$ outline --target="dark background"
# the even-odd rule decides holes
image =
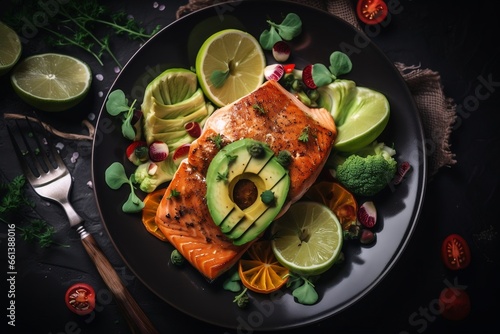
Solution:
[[[499,111],[500,82],[498,28],[496,13],[489,2],[481,0],[462,5],[454,1],[402,1],[403,10],[372,39],[393,61],[429,68],[440,73],[445,94],[455,100],[459,113],[451,138],[451,148],[458,162],[450,168],[445,167],[429,179],[423,211],[414,235],[406,252],[390,274],[367,296],[344,312],[324,322],[289,332],[298,333],[309,331],[319,332],[442,333],[494,332],[497,317],[499,253],[498,220],[500,154]],[[76,233],[68,227],[62,211],[42,201],[36,208],[41,217],[51,217],[57,231],[55,240],[70,247],[52,247],[44,250],[18,239],[16,249],[16,328],[6,327],[7,320],[3,316],[2,325],[10,333],[127,333],[128,329],[116,305],[81,246]],[[92,192],[86,183],[92,179],[89,167],[91,143],[60,141],[66,146],[61,150],[67,161],[74,151],[81,153],[78,161],[70,166],[75,177],[76,200],[87,202],[85,214],[87,225],[134,296],[161,332],[194,332],[223,333],[227,330],[202,323],[175,310],[150,292],[126,267],[111,244],[100,222]],[[106,94],[116,75],[113,62],[108,58],[103,68],[90,56],[74,48],[49,49],[41,32],[33,38],[23,40],[23,57],[48,51],[69,53],[87,62],[95,74],[102,74],[103,80],[94,78],[91,91],[85,101],[70,113],[39,114],[57,128],[82,133],[81,120],[97,116]],[[150,30],[158,24],[165,26],[174,21],[176,9],[186,1],[157,2],[166,8],[155,7],[153,1],[101,2],[115,9],[124,9]],[[433,313],[439,292],[450,283],[464,287],[471,297],[472,309],[470,316],[461,322],[448,321]],[[93,285],[98,293],[98,309],[93,320],[72,315],[60,301],[68,284],[83,281]],[[465,270],[453,272],[446,270],[440,259],[441,241],[450,233],[458,233],[466,239],[472,251],[472,264]],[[20,174],[3,122],[0,118],[0,165],[3,175],[9,179]],[[32,111],[13,92],[7,75],[0,78],[0,109],[2,113]],[[139,49],[140,42],[124,42],[116,35],[112,45],[122,65]],[[2,1],[1,20],[7,21],[16,1]],[[7,226],[0,223],[0,244],[5,255]],[[486,91],[480,88],[485,79],[491,82],[489,95],[483,99],[473,99]]]

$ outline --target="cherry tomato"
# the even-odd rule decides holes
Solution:
[[[451,270],[457,270],[466,268],[470,264],[471,258],[470,248],[465,240],[460,235],[456,234],[452,234],[447,236],[443,242],[441,251],[442,259],[447,268]]]
[[[65,301],[68,308],[73,312],[79,315],[85,315],[90,313],[94,310],[95,306],[95,292],[93,288],[89,285],[85,283],[76,283],[68,288],[65,295]]]
[[[443,289],[439,297],[439,302],[441,313],[443,317],[449,320],[461,320],[465,318],[469,315],[471,308],[470,298],[468,294],[465,290],[457,288],[452,288],[448,287]]]
[[[388,8],[386,4],[383,0],[358,0],[356,11],[358,17],[363,23],[372,25],[377,24],[383,21],[387,17],[388,13]]]

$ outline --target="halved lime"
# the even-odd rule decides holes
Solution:
[[[201,86],[205,94],[215,105],[220,107],[230,103],[246,95],[256,89],[262,84],[264,79],[265,57],[262,49],[258,41],[251,35],[243,31],[235,29],[227,29],[218,32],[210,36],[202,45],[198,52],[196,59],[196,72]]]
[[[87,94],[90,88],[92,79],[92,75],[90,67],[82,61],[73,57],[61,54],[47,53],[26,58],[19,62],[14,68],[11,75],[11,82],[16,93],[26,102],[32,106],[41,110],[48,111],[61,111],[66,110],[76,105],[82,101]]]
[[[4,23],[0,22],[0,76],[6,74],[18,61],[21,55],[22,49],[20,39],[16,32],[11,28]]]
[[[341,252],[343,243],[343,234],[341,225],[336,215],[326,206],[317,202],[299,201],[291,206],[286,213],[273,223],[271,232],[273,237],[272,244],[273,251],[278,261],[285,267],[291,271],[300,275],[318,275],[325,272],[334,264]]]
[[[335,150],[346,152],[354,152],[364,147],[374,141],[383,131],[388,124],[390,113],[390,107],[387,98],[380,92],[364,87],[356,86],[354,82],[349,80],[338,80],[329,85],[319,88],[321,99],[320,105],[330,111],[334,118],[338,133],[334,146]]]

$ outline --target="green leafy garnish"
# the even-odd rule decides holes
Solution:
[[[180,252],[176,249],[174,249],[171,253],[170,259],[173,264],[179,266],[185,263],[185,259]]]
[[[55,7],[39,1],[27,1],[14,8],[12,13],[3,16],[9,19],[9,24],[18,31],[25,30],[28,22],[33,27],[34,31],[28,28],[30,35],[38,31],[26,18],[34,18],[43,13],[43,23],[34,25],[48,33],[48,41],[52,46],[63,47],[67,46],[80,48],[91,54],[102,66],[104,54],[110,56],[121,69],[122,66],[111,48],[111,37],[115,35],[123,35],[133,40],[147,40],[159,31],[162,26],[158,25],[148,34],[133,17],[122,10],[113,11],[95,0],[80,1],[76,0],[71,0],[55,3]]]
[[[0,220],[10,228],[14,228],[19,231],[22,239],[30,243],[37,243],[41,248],[45,248],[55,244],[53,237],[55,233],[55,229],[44,220],[30,216],[31,209],[34,207],[34,203],[26,196],[25,191],[26,178],[22,175],[15,177],[12,181],[5,183],[0,183]]]
[[[246,287],[243,291],[234,298],[233,302],[237,303],[237,306],[241,308],[245,308],[249,302],[249,299],[247,293],[247,289]]]
[[[105,105],[108,113],[113,116],[117,116],[123,113],[125,113],[122,120],[122,133],[124,137],[130,140],[134,140],[136,135],[135,130],[131,122],[134,115],[134,106],[136,102],[136,99],[129,107],[128,100],[122,90],[117,89],[110,93],[107,100]]]
[[[313,283],[307,278],[302,276],[298,276],[291,274],[287,282],[287,286],[292,290],[292,294],[296,299],[298,303],[306,305],[311,305],[317,302],[319,297],[317,291],[316,291]]]
[[[262,202],[267,205],[269,205],[273,203],[275,199],[274,192],[270,190],[266,190],[262,192],[260,197],[261,197]]]
[[[130,184],[130,193],[126,201],[123,203],[122,208],[123,212],[129,213],[140,212],[145,205],[143,201],[135,194],[135,189],[133,183],[133,176],[127,177],[124,167],[120,162],[114,162],[106,169],[105,174],[105,181],[110,188],[116,190],[120,188],[124,184]]]
[[[238,271],[234,271],[232,275],[231,275],[224,281],[223,286],[224,289],[233,292],[237,292],[241,291],[241,283],[240,285],[241,280]]]
[[[178,197],[180,196],[180,192],[178,190],[174,189],[172,189],[169,196],[168,195],[168,199],[170,199],[174,197]]]
[[[312,70],[312,77],[315,84],[319,87],[329,84],[337,79],[341,75],[349,73],[352,69],[352,63],[350,59],[346,54],[339,51],[334,51],[330,56],[330,63],[329,68],[322,64],[314,64]]]
[[[302,131],[300,135],[299,136],[298,140],[302,142],[307,143],[309,139],[309,126],[306,126]]]
[[[270,25],[269,30],[264,30],[259,37],[259,41],[263,49],[267,50],[271,50],[276,42],[283,40],[287,41],[291,40],[300,34],[302,30],[302,22],[300,18],[297,14],[293,13],[288,13],[280,25],[270,20],[265,21]]]
[[[238,155],[226,154],[226,158],[228,159],[228,165],[229,165],[235,161],[238,157]]]
[[[266,112],[266,111],[262,106],[261,104],[257,103],[252,106],[254,110],[260,113],[261,114],[265,114]]]
[[[217,172],[216,180],[219,181],[227,181],[228,179],[229,173],[229,169],[224,172]]]
[[[210,76],[210,80],[214,86],[214,87],[219,88],[221,88],[224,84],[229,76],[229,74],[230,72],[228,68],[226,71],[222,71],[218,70],[213,71],[211,75]]]
[[[221,148],[223,143],[223,139],[221,134],[218,134],[213,136],[207,139],[211,141],[216,145],[216,146],[219,150]]]

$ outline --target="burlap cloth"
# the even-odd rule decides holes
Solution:
[[[449,140],[453,124],[456,118],[456,106],[453,100],[445,96],[441,82],[439,73],[428,69],[423,69],[419,66],[396,63],[395,65],[405,80],[412,94],[423,124],[425,141],[427,147],[429,176],[433,175],[442,167],[456,164],[455,155],[451,152]],[[360,26],[354,11],[353,2],[349,0],[292,0],[290,1],[301,3],[324,10],[348,22],[357,29],[361,30]],[[190,0],[187,4],[179,8],[177,12],[177,18],[210,5],[230,2],[226,0]]]

